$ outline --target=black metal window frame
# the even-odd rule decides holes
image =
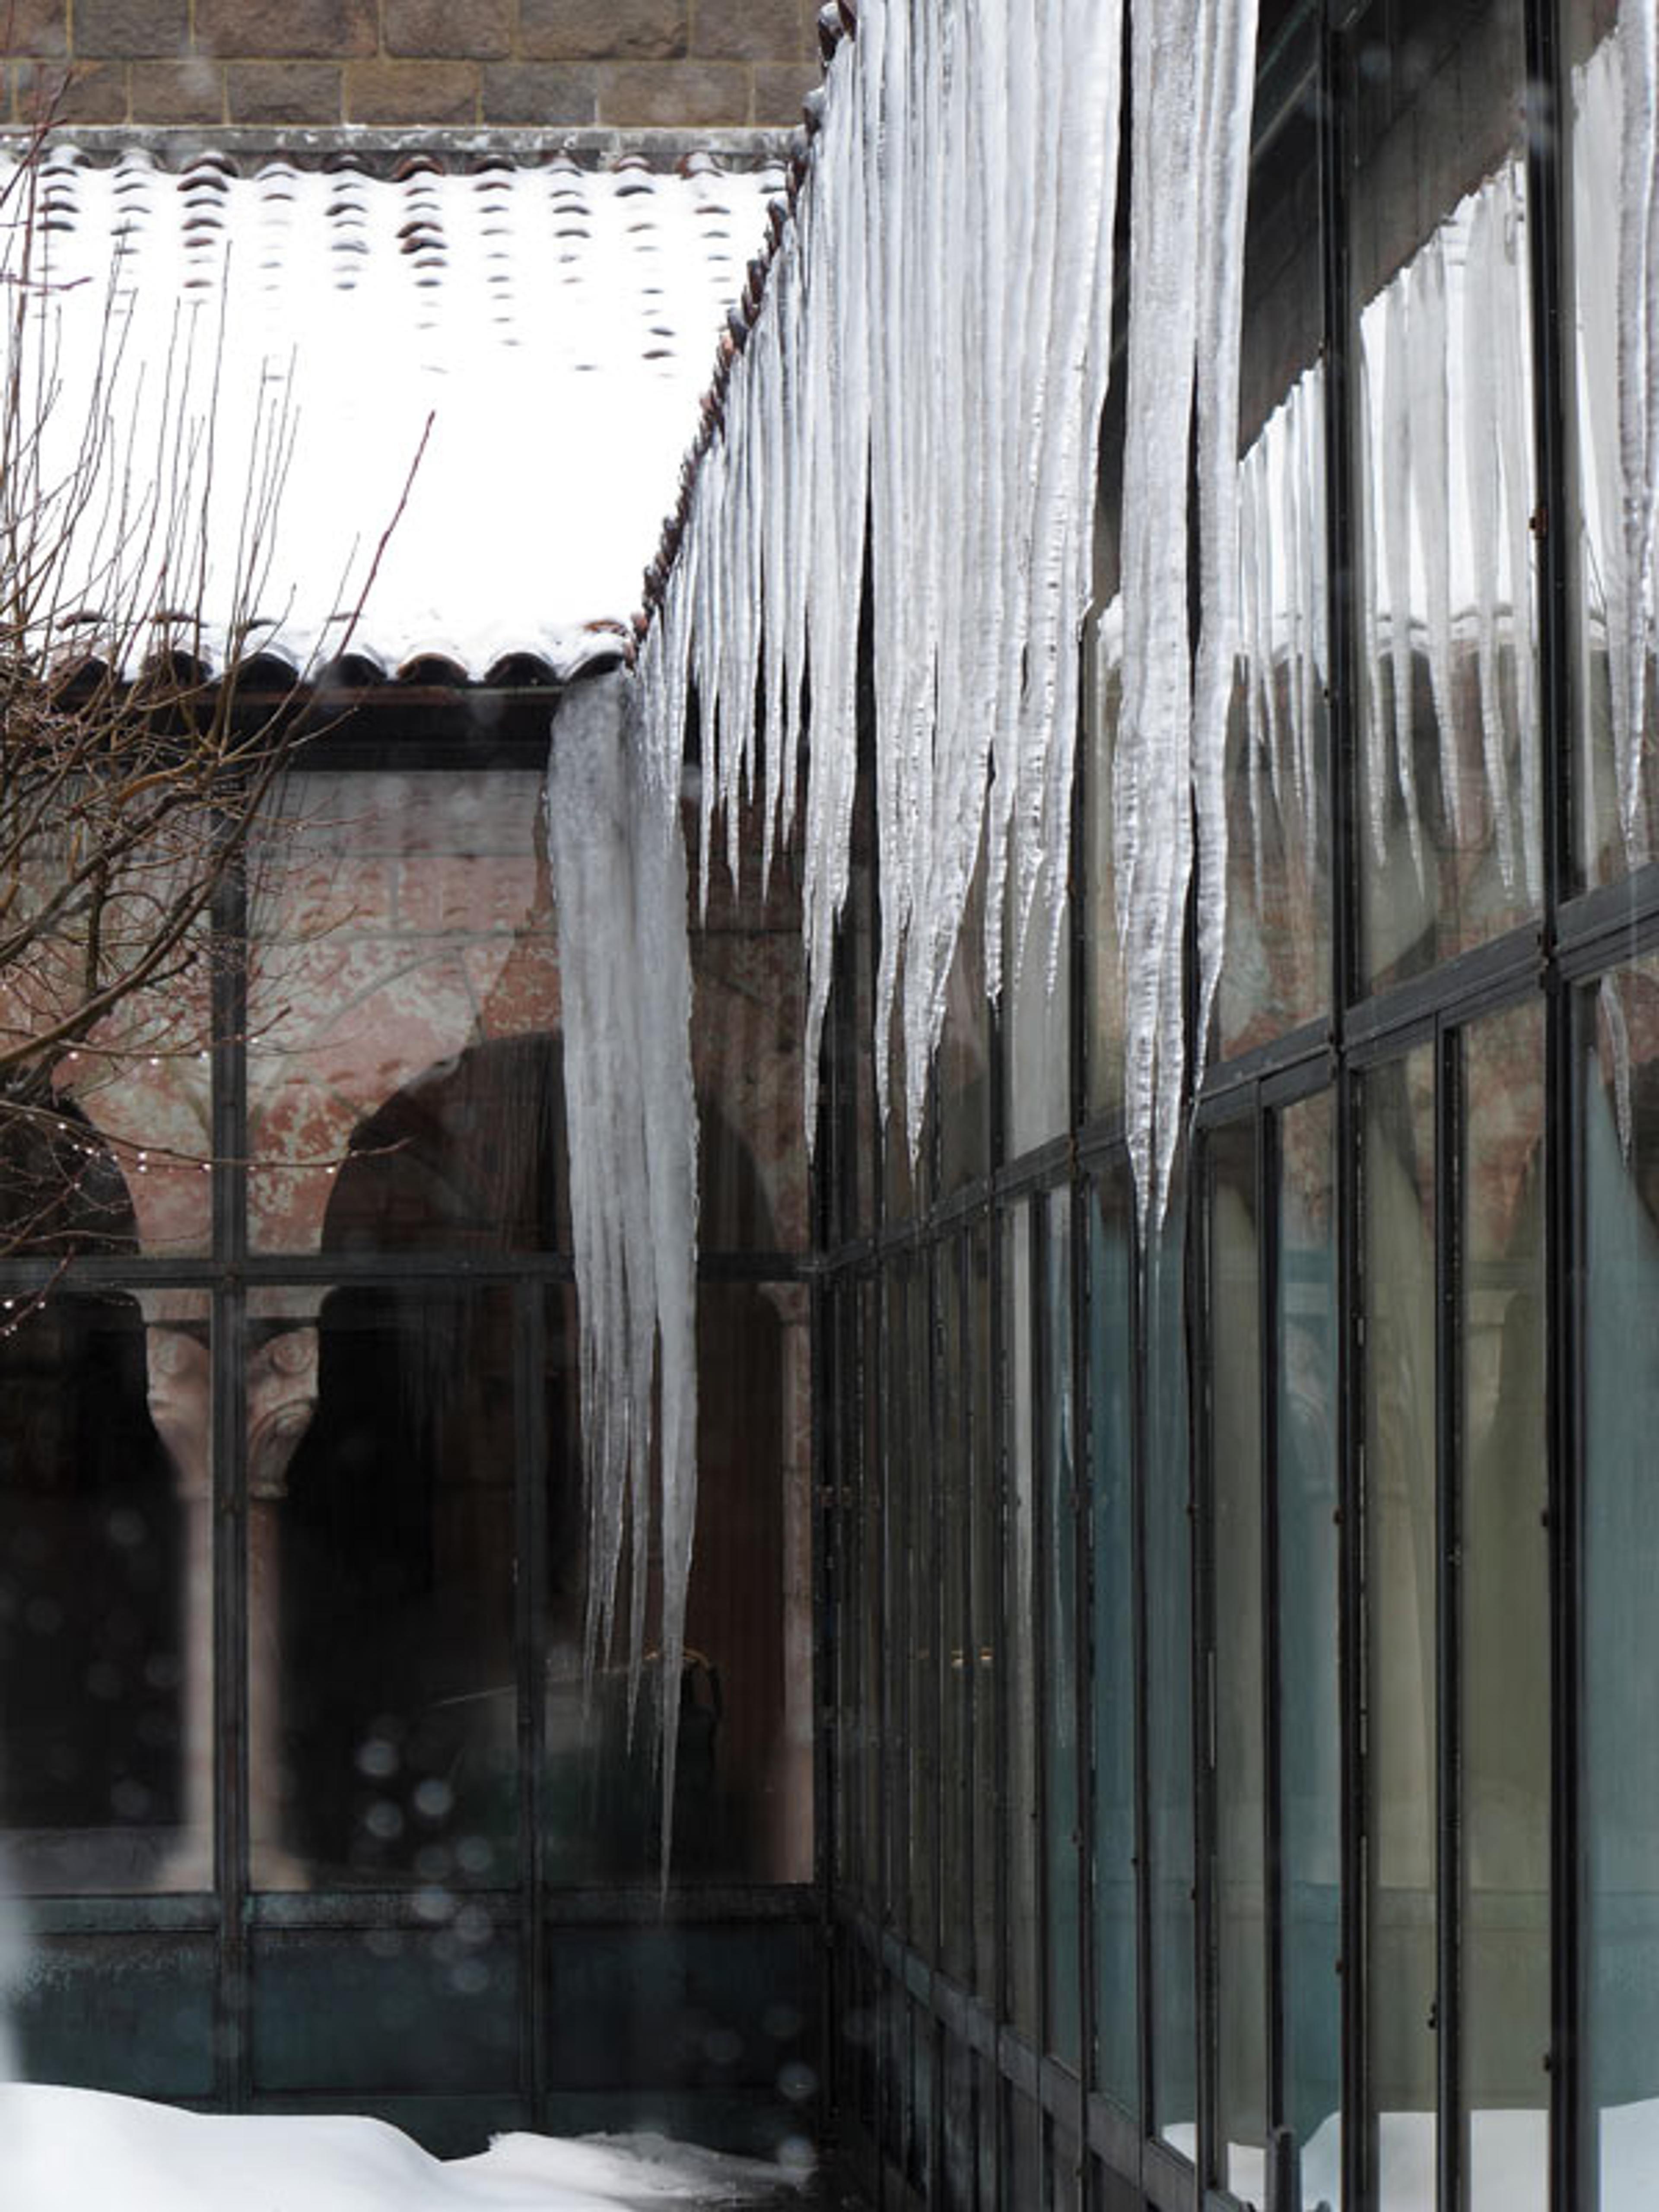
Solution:
[[[1550,2051],[1547,2083],[1552,2212],[1579,2212],[1584,2148],[1577,2022],[1584,1242],[1577,1068],[1584,1035],[1583,987],[1634,953],[1659,945],[1659,865],[1587,889],[1577,874],[1569,409],[1572,392],[1563,150],[1550,124],[1566,113],[1565,0],[1525,0],[1522,9],[1528,104],[1542,123],[1526,141],[1538,711],[1542,753],[1542,904],[1534,920],[1429,972],[1375,994],[1363,979],[1359,922],[1355,496],[1346,78],[1356,40],[1382,19],[1388,0],[1328,0],[1290,9],[1278,42],[1264,59],[1257,116],[1272,121],[1310,91],[1317,121],[1329,579],[1331,979],[1328,1014],[1258,1049],[1211,1066],[1194,1114],[1195,1145],[1209,1127],[1243,1119],[1258,1131],[1264,1325],[1272,1312],[1277,1117],[1287,1105],[1328,1096],[1335,1126],[1340,1718],[1343,2203],[1356,2212],[1374,2203],[1367,2128],[1361,1091],[1370,1072],[1426,1039],[1437,1053],[1438,1435],[1440,1546],[1455,1551],[1457,1231],[1463,1033],[1484,1017],[1529,1003],[1542,1008],[1551,1808]],[[880,2203],[1029,2208],[1146,2204],[1164,2212],[1235,2205],[1213,2179],[1215,2023],[1201,2008],[1197,2155],[1194,2161],[1154,2133],[1146,1866],[1146,1406],[1139,1402],[1134,1456],[1139,1947],[1139,2109],[1127,2112],[1012,2027],[1007,2018],[1007,1846],[998,1848],[1002,1987],[987,1992],[943,1972],[938,1956],[896,1923],[878,1885],[856,1881],[826,1900],[835,1973],[856,1990],[886,1990],[974,2057],[980,2111],[969,2131],[982,2148],[970,2191],[950,2164],[945,2118],[919,2190],[917,2165],[884,2138],[878,2062],[836,2083],[843,2122]],[[945,1253],[974,1233],[1000,1273],[1005,1223],[1020,1208],[1068,1192],[1073,1210],[1073,1390],[1079,1465],[1088,1467],[1090,1343],[1088,1211],[1101,1182],[1127,1171],[1121,1121],[1084,1109],[1088,1027],[1083,836],[1073,850],[1070,1133],[1018,1159],[1008,1158],[1001,1022],[991,1020],[990,1173],[943,1199],[851,1233],[844,1206],[821,1257],[824,1288],[879,1281],[900,1250]],[[1437,1864],[1441,1972],[1449,2011],[1439,2056],[1440,2112],[1457,2114],[1455,1577],[1442,1577]],[[1216,1900],[1206,1872],[1214,1802],[1208,1792],[1210,1566],[1204,1437],[1195,1416],[1188,1480],[1194,1542],[1195,1988],[1205,1991]],[[860,1124],[847,1103],[868,1060],[844,1015],[827,1056],[831,1093],[843,1106],[819,1155],[826,1188],[848,1175],[845,1146]],[[1011,2185],[1005,2147],[1012,2103],[1043,2114],[1050,2142],[1081,2141],[1082,2160]],[[1094,2046],[1092,1793],[1083,1790],[1078,1898],[1085,2054]],[[1080,1744],[1091,1743],[1092,1561],[1079,1544]],[[825,1466],[825,1550],[839,1562],[847,1552],[845,1470]],[[1263,1327],[1265,1541],[1272,1589],[1273,1376]],[[1202,1282],[1203,1221],[1189,1215],[1189,1329],[1200,1347],[1211,1322],[1196,1289]],[[1443,2124],[1438,2182],[1441,2212],[1465,2201],[1456,2129]],[[1006,1424],[1007,1304],[999,1282],[989,1298],[996,1382]],[[835,1626],[841,1632],[876,1595],[844,1575],[836,1583]],[[994,1793],[1006,1806],[1006,1684],[992,1734]],[[1283,2097],[1282,2025],[1265,2021],[1272,2118]],[[936,1172],[948,1103],[934,1093],[923,1159]],[[1146,1311],[1134,1314],[1137,1402],[1145,1399]],[[821,1403],[840,1388],[836,1348],[821,1344]],[[1277,1713],[1263,1714],[1269,1796],[1278,1768]],[[1000,1433],[999,1480],[1006,1529],[1009,1438]],[[874,961],[873,930],[842,951]],[[1079,795],[1093,763],[1079,749]]]
[[[549,1613],[546,1470],[550,1447],[541,1377],[549,1355],[549,1297],[574,1285],[569,1251],[261,1254],[248,1246],[246,876],[229,873],[215,905],[210,1092],[211,1252],[198,1258],[0,1257],[0,1295],[22,1302],[83,1291],[199,1290],[209,1314],[213,1518],[213,1887],[198,1893],[41,1896],[29,1899],[29,1924],[42,1938],[210,1936],[215,1942],[213,2090],[180,2101],[232,2111],[316,2106],[319,2099],[258,2087],[253,2078],[250,1966],[255,1936],[267,1930],[418,1931],[427,1923],[415,1888],[258,1890],[252,1881],[247,1677],[249,1496],[245,1437],[249,1314],[260,1292],[282,1287],[394,1287],[439,1282],[503,1291],[512,1298],[515,1468],[514,1627],[520,1772],[544,1771]],[[467,1892],[467,1900],[517,1946],[519,2109],[535,2126],[556,2124],[560,2087],[550,2065],[550,1936],[561,1928],[621,1930],[658,1923],[712,1927],[815,1920],[817,1908],[811,1884],[725,1881],[675,1888],[665,1898],[648,1879],[571,1888],[548,1880],[541,1792],[520,1790],[516,1881],[509,1887]],[[296,755],[296,772],[438,771],[463,778],[495,769],[544,772],[554,690],[444,691],[396,685],[319,700],[308,709],[321,726]],[[707,1250],[699,1254],[699,1281],[714,1284],[809,1284],[812,1268],[801,1253]],[[271,704],[248,697],[240,708],[257,717]]]

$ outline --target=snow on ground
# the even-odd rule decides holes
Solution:
[[[198,2113],[100,2091],[16,2083],[0,2084],[0,2142],[4,2147],[3,2212],[451,2212],[512,2207],[515,2212],[653,2212],[663,2205],[711,2212],[714,2207],[774,2205],[805,2185],[806,2176],[647,2136],[567,2141],[523,2134],[503,2135],[480,2155],[441,2162],[386,2123],[359,2116],[230,2116]]]

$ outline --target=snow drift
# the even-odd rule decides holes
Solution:
[[[475,2212],[475,2208],[518,2208],[518,2212],[644,2212],[662,2206],[752,2206],[805,2179],[788,2171],[647,2136],[562,2141],[523,2134],[501,2136],[481,2155],[441,2162],[386,2123],[361,2116],[212,2116],[91,2090],[0,2084],[0,2143],[4,2143],[4,2212]]]

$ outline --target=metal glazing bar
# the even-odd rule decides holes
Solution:
[[[1463,1160],[1462,1043],[1460,1030],[1443,1027],[1437,1040],[1435,1115],[1436,1636],[1436,1819],[1437,2182],[1441,2212],[1462,2212],[1464,2168],[1461,2064],[1462,1968],[1462,1336]]]

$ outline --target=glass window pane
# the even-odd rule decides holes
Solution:
[[[882,1455],[880,1303],[877,1281],[866,1277],[859,1280],[861,1377],[860,1401],[862,1603],[859,1615],[865,1731],[864,1789],[859,1808],[864,1837],[865,1902],[878,1916],[884,1907],[885,1875],[883,1823],[888,1735],[886,1725],[886,1610],[883,1601],[887,1568],[884,1528],[885,1469]]]
[[[807,1425],[810,1363],[807,1293],[803,1284],[704,1283],[698,1290],[699,1474],[696,1526],[685,1625],[687,1658],[681,1693],[673,1863],[676,1879],[811,1880],[813,1840],[811,1687],[811,1440]],[[654,1866],[654,1832],[641,1836],[642,1871]]]
[[[1022,962],[1016,962],[1013,891],[1011,886],[1004,997],[1004,1063],[1007,1158],[1014,1159],[1067,1129],[1071,1108],[1069,1031],[1070,1014],[1069,905],[1053,923],[1041,899],[1033,911]]]
[[[983,944],[986,870],[981,848],[948,982],[945,1022],[937,1060],[940,1149],[940,1197],[945,1197],[988,1175],[990,1167],[991,1014],[986,992]]]
[[[338,1288],[309,1297],[262,1292],[252,1304],[249,1334],[270,1373],[273,1431],[286,1445],[251,1467],[249,1667],[266,1689],[251,1705],[253,1764],[265,1773],[252,1805],[255,1880],[262,1887],[294,1888],[320,1884],[497,1886],[515,1878],[518,1789],[514,1619],[515,1447],[513,1314],[508,1293],[432,1283]],[[607,1674],[595,1691],[601,1715],[625,1726],[620,1680]]]
[[[991,1381],[992,1348],[991,1248],[989,1231],[976,1226],[969,1237],[967,1339],[972,1495],[970,1625],[973,1654],[972,1719],[974,1775],[973,1850],[974,1985],[983,2002],[996,2004],[999,1989],[999,1681],[1004,1648],[1000,1605],[1001,1504],[1000,1457],[993,1412]]]
[[[967,1436],[966,1342],[962,1304],[966,1241],[957,1239],[938,1248],[933,1276],[940,1307],[942,1369],[939,1392],[942,1627],[939,1680],[942,1701],[940,1818],[942,1966],[959,1987],[970,1986],[973,1965],[973,1923],[969,1887],[974,1797],[970,1723],[973,1667],[969,1607],[971,1506]]]
[[[1216,1006],[1221,1054],[1245,1051],[1318,1014],[1329,995],[1328,744],[1323,372],[1318,363],[1322,334],[1317,145],[1315,114],[1304,106],[1285,120],[1253,169],[1249,207],[1241,378],[1241,685],[1234,701],[1227,749],[1228,872],[1225,951]]]
[[[1427,1046],[1367,1077],[1364,1094],[1364,1265],[1367,1291],[1364,1425],[1370,1611],[1367,1623],[1370,1960],[1368,1992],[1373,2150],[1379,2204],[1385,2212],[1431,2212],[1437,2100],[1436,1721],[1437,1600],[1434,1063]]]
[[[556,1182],[562,1181],[562,1095],[554,1032],[559,1002],[551,891],[538,824],[541,779],[535,772],[493,770],[461,778],[439,772],[310,773],[290,781],[272,841],[286,860],[264,880],[252,913],[248,1053],[251,1243],[263,1252],[477,1243],[543,1250],[560,1241]]]
[[[1302,2152],[1302,2200],[1307,2212],[1339,2200],[1340,1776],[1338,1692],[1337,1291],[1334,1193],[1334,1110],[1329,1093],[1287,1108],[1279,1117],[1279,1259],[1277,1474],[1281,1953],[1279,1965],[1284,2044],[1284,2119]]]
[[[1133,1195],[1127,1170],[1121,1169],[1096,1190],[1090,1237],[1090,1419],[1092,1517],[1093,1730],[1096,2077],[1100,2087],[1127,2112],[1139,2111],[1139,1984],[1136,1876],[1134,1555],[1133,1499]]]
[[[198,1291],[108,1292],[10,1301],[0,1335],[0,1835],[12,1877],[26,1893],[68,1894],[209,1889],[213,1884],[213,1518],[210,1336],[206,1294]]]
[[[741,890],[734,890],[720,839],[711,853],[706,896],[694,905],[690,945],[693,982],[692,1067],[699,1108],[699,1241],[703,1249],[795,1251],[808,1242],[808,1164],[801,1124],[803,1090],[800,1051],[805,1018],[798,872],[782,862],[774,866],[764,899],[760,890],[763,807],[750,804],[739,816]],[[858,1127],[857,1084],[867,1066],[868,1023],[845,1036],[852,1051],[839,1080],[853,1089],[851,1138]],[[684,811],[689,851],[694,849],[693,808]],[[833,1049],[838,1033],[832,1024],[825,1029]]]
[[[882,1427],[883,1574],[881,1602],[884,1642],[881,1802],[884,1848],[884,1909],[895,1931],[908,1935],[909,1670],[909,1522],[915,1498],[908,1455],[909,1304],[906,1275],[913,1260],[906,1254],[888,1269],[881,1281],[882,1346],[880,1421]]]
[[[1545,1023],[1540,1001],[1470,1027],[1463,1055],[1468,1158],[1464,1182],[1462,1330],[1463,1462],[1462,1469],[1462,1946],[1460,2036],[1469,2212],[1542,2212],[1547,2200],[1549,2010],[1550,1622],[1547,1556],[1542,1180]]]
[[[936,1501],[933,1489],[937,1466],[932,1436],[932,1382],[933,1340],[927,1271],[919,1261],[905,1271],[909,1311],[907,1376],[908,1431],[902,1476],[910,1492],[907,1569],[909,1579],[908,1652],[909,1761],[907,1822],[910,1935],[913,1946],[931,1962],[935,1950],[935,1868],[940,1686],[939,1662],[939,1590],[935,1548]]]
[[[1072,1376],[1072,1194],[1066,1189],[1050,1194],[1045,1209],[1042,1353],[1039,1419],[1042,1446],[1042,1727],[1047,1986],[1046,2046],[1075,2067],[1082,2065],[1079,1851],[1078,1532]]]
[[[1653,1731],[1653,1686],[1659,1674],[1659,1486],[1653,1479],[1653,1439],[1659,1431],[1659,962],[1649,957],[1607,977],[1587,1006],[1583,1165],[1587,1274],[1583,1723],[1584,2136],[1591,2172],[1583,2178],[1584,2200],[1605,2212],[1645,2212],[1654,2197],[1653,2117],[1659,2098],[1659,1759]]]
[[[1578,860],[1586,880],[1609,881],[1653,858],[1659,788],[1651,766],[1659,717],[1656,690],[1654,580],[1650,568],[1632,580],[1628,533],[1632,501],[1642,501],[1640,481],[1626,483],[1621,391],[1632,387],[1621,355],[1621,335],[1640,345],[1643,307],[1622,265],[1620,190],[1624,85],[1615,0],[1568,0],[1565,10],[1571,153],[1565,170],[1570,198],[1571,328],[1577,334],[1571,380],[1579,514],[1573,544],[1577,566]]]
[[[1534,585],[1530,343],[1523,155],[1524,64],[1520,0],[1447,9],[1437,0],[1407,0],[1361,19],[1351,48],[1350,261],[1358,313],[1357,441],[1362,753],[1360,849],[1365,971],[1375,987],[1399,981],[1535,913],[1541,897]]]
[[[1007,1667],[1006,1771],[1006,1955],[1010,2018],[1035,2043],[1040,2033],[1038,2000],[1042,1954],[1038,1915],[1036,1646],[1035,1638],[1036,1541],[1033,1443],[1032,1240],[1030,1209],[1020,1205],[1006,1219],[1004,1255],[1008,1400],[1004,1412],[1007,1474],[1005,1578]]]
[[[1112,778],[1121,696],[1122,627],[1119,568],[1126,380],[1114,376],[1108,394],[1099,440],[1102,459],[1095,514],[1093,602],[1084,635],[1080,775],[1085,874],[1084,948],[1086,1004],[1084,1024],[1087,1101],[1091,1114],[1108,1114],[1121,1107],[1123,1096],[1124,982],[1117,925]]]
[[[1154,2120],[1158,2134],[1191,2157],[1195,2155],[1197,2102],[1193,1727],[1192,1522],[1184,1308],[1185,1193],[1177,1189],[1152,1249],[1146,1269],[1146,1431],[1144,1435],[1148,1773]]]
[[[1263,1743],[1261,1339],[1259,1219],[1255,1125],[1249,1122],[1216,1131],[1207,1144],[1210,1173],[1211,1454],[1212,1488],[1215,1665],[1217,2177],[1237,2195],[1259,2203],[1266,2139],[1265,1761]]]

